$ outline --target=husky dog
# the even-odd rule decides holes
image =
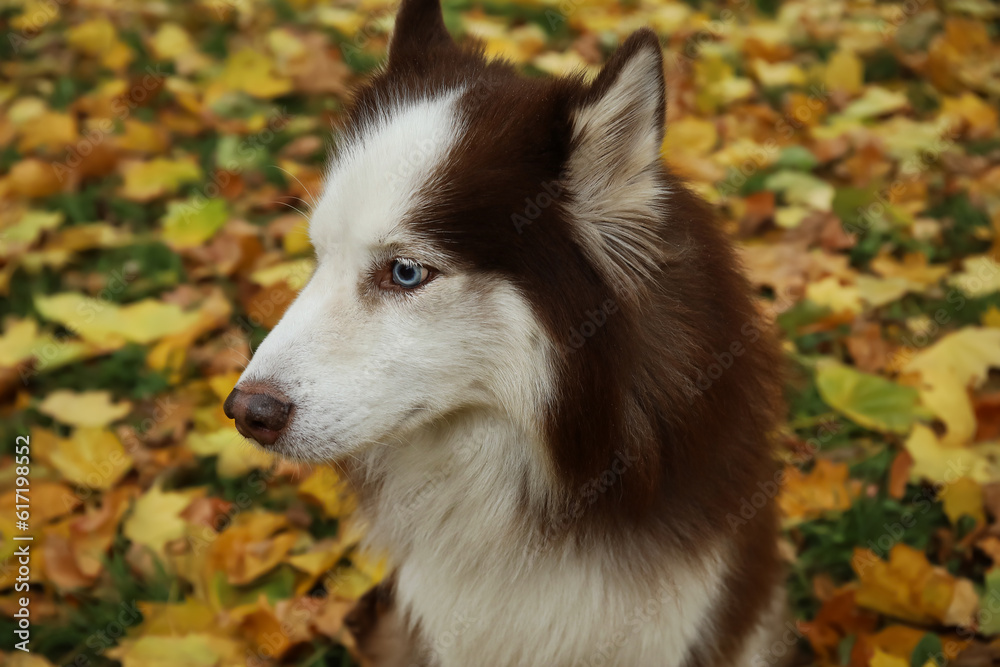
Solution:
[[[315,273],[255,355],[224,406],[240,432],[275,453],[296,459],[336,463],[357,494],[370,545],[388,554],[395,574],[364,599],[349,621],[371,665],[438,667],[694,667],[773,664],[772,648],[784,626],[784,601],[773,498],[777,491],[769,442],[780,412],[780,354],[709,208],[666,170],[659,154],[664,134],[665,86],[661,48],[653,31],[638,30],[619,47],[595,80],[523,78],[508,63],[485,60],[480,47],[456,45],[446,30],[438,0],[402,0],[386,64],[356,96],[309,228],[318,261]]]

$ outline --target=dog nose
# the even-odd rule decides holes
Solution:
[[[255,440],[262,445],[272,445],[288,424],[292,404],[266,391],[243,391],[234,388],[227,398],[223,406],[226,416],[234,420],[237,430],[244,436]]]

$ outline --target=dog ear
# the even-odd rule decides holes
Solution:
[[[591,258],[605,268],[613,282],[620,286],[634,285],[637,279],[648,275],[658,261],[656,230],[651,221],[658,219],[653,208],[662,189],[660,177],[660,151],[664,135],[665,89],[662,52],[655,32],[642,28],[630,36],[613,55],[587,91],[570,109],[571,138],[566,177],[575,201],[573,213]]]
[[[454,45],[444,23],[440,0],[402,0],[396,19],[394,31],[389,45],[388,62],[390,68],[405,64],[411,64],[425,59],[430,52],[443,48],[447,48]]]
[[[648,29],[641,29],[630,36],[611,57],[574,113],[573,124],[574,150],[588,155],[592,169],[608,169],[619,171],[627,164],[633,164],[632,169],[642,169],[659,157],[664,132],[665,90],[662,55],[659,42],[654,32]]]

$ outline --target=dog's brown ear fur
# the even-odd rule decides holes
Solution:
[[[430,55],[437,52],[451,50],[455,45],[444,24],[440,0],[402,0],[397,16],[394,30],[389,47],[388,65],[390,69],[403,65],[412,66],[417,63],[428,60]]]

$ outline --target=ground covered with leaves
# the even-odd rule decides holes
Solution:
[[[349,665],[342,617],[362,591],[383,575],[383,564],[357,552],[359,532],[333,470],[270,461],[236,434],[220,407],[248,357],[308,277],[313,263],[304,216],[350,88],[383,57],[394,9],[388,0],[177,0],[6,0],[0,3],[0,411],[0,638],[12,665]],[[761,665],[799,648],[812,664],[887,667],[990,664],[1000,659],[1000,293],[1000,132],[1000,11],[988,0],[920,0],[880,3],[833,0],[700,2],[560,0],[446,2],[448,28],[484,39],[488,53],[513,59],[531,76],[597,69],[617,42],[638,26],[651,25],[662,37],[668,70],[670,112],[663,157],[718,208],[760,293],[760,310],[782,330],[791,367],[788,422],[780,436],[784,472],[742,508],[776,496],[784,514],[783,547],[795,620]],[[31,535],[31,654],[12,651],[18,599],[14,535]],[[16,437],[30,434],[30,526],[17,526]]]

